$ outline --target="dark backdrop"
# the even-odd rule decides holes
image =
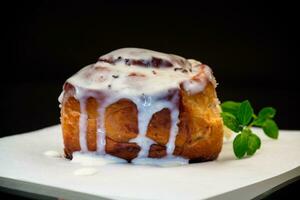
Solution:
[[[273,1],[254,3],[255,2],[233,3],[228,1],[221,3],[216,1],[192,3],[187,1],[161,3],[134,3],[111,1],[105,3],[100,1],[82,1],[78,3],[71,1],[65,2],[27,1],[25,2],[11,2],[1,6],[2,47],[1,60],[1,88],[0,108],[1,116],[0,137],[37,129],[59,123],[59,111],[57,98],[61,91],[62,85],[67,78],[86,65],[95,62],[99,56],[117,48],[128,47],[137,47],[178,54],[188,58],[194,58],[211,66],[219,83],[217,90],[220,100],[240,100],[249,99],[256,111],[265,106],[274,106],[278,112],[276,119],[281,129],[300,129],[298,102],[299,87],[297,69],[299,65],[297,61],[298,51],[296,47],[296,29],[299,25],[297,6],[287,1],[277,3]]]
[[[185,1],[177,2],[143,4],[112,1],[105,3],[90,1],[78,3],[70,1],[66,2],[61,1],[56,3],[45,1],[27,2],[13,2],[5,8],[2,18],[4,35],[2,43],[3,52],[1,76],[1,110],[2,124],[0,128],[1,136],[28,131],[59,123],[59,111],[57,98],[60,94],[62,85],[67,78],[86,65],[95,62],[99,56],[117,48],[126,47],[139,47],[178,54],[188,58],[195,58],[211,66],[219,84],[217,92],[221,101],[249,99],[257,112],[263,106],[274,106],[278,111],[277,120],[280,128],[287,129],[300,129],[298,121],[298,101],[299,85],[296,70],[298,66],[295,44],[296,35],[295,30],[298,25],[296,10],[296,6],[287,2],[257,3],[219,3],[215,1],[211,3],[192,3]]]

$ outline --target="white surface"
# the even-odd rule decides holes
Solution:
[[[240,160],[236,160],[233,154],[231,142],[225,142],[222,152],[217,161],[208,162],[183,166],[166,168],[150,166],[142,166],[127,164],[114,164],[96,167],[97,173],[90,176],[78,176],[74,175],[75,170],[84,168],[78,163],[73,163],[68,160],[62,158],[48,157],[44,155],[44,151],[58,151],[62,152],[61,131],[59,126],[52,127],[29,133],[0,139],[0,177],[15,179],[84,193],[103,197],[107,197],[121,199],[199,199],[208,198],[268,179],[289,171],[300,166],[300,131],[280,131],[279,140],[272,140],[261,135],[262,141],[262,148],[252,157]],[[255,132],[261,133],[259,129]]]

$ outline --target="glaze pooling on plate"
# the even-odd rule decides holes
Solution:
[[[127,160],[123,159],[107,154],[103,155],[99,154],[96,152],[74,152],[73,155],[72,163],[77,163],[85,167],[99,167],[111,164],[124,164],[128,163]],[[188,160],[178,156],[167,156],[167,157],[163,159],[159,158],[145,158],[147,157],[132,159],[131,163],[138,165],[149,165],[161,167],[173,167],[188,164]]]
[[[52,150],[47,150],[49,151],[45,151],[44,154],[44,155],[49,157],[58,158],[62,157],[62,156],[59,152]]]
[[[141,149],[134,161],[143,158],[147,158],[150,146],[156,143],[146,136],[147,128],[153,114],[160,111],[165,108],[169,109],[171,116],[171,126],[168,143],[166,144],[167,154],[166,158],[171,159],[175,156],[172,155],[175,148],[175,142],[178,131],[179,97],[178,91],[180,87],[192,95],[203,91],[206,86],[207,82],[216,83],[211,70],[208,66],[192,59],[188,59],[172,54],[167,54],[149,50],[136,48],[123,48],[111,52],[105,55],[100,57],[96,63],[85,67],[73,76],[67,80],[66,84],[72,85],[75,89],[74,97],[80,102],[80,123],[79,127],[81,152],[88,152],[86,138],[87,126],[86,99],[93,96],[98,101],[97,138],[97,154],[105,155],[106,134],[104,124],[105,108],[121,99],[128,99],[136,104],[138,111],[138,125],[139,133],[137,137],[128,141],[137,143]],[[69,96],[62,93],[63,98],[59,98],[61,103]]]
[[[96,174],[98,171],[97,169],[93,168],[82,168],[78,169],[74,171],[74,175],[79,176],[88,176]]]
[[[76,163],[78,163],[84,166],[94,167],[97,166],[101,166],[109,164],[122,163],[127,163],[127,160],[122,159],[108,154],[104,155],[100,155],[96,152],[74,152],[73,154],[73,158],[71,162]]]

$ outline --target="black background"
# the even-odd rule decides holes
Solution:
[[[281,129],[300,129],[298,101],[299,86],[297,69],[298,67],[296,41],[297,37],[296,30],[299,25],[297,6],[288,1],[280,2],[267,1],[238,3],[229,1],[221,2],[216,1],[192,3],[187,1],[155,2],[148,3],[120,1],[103,2],[99,1],[83,1],[79,2],[69,1],[35,1],[11,2],[1,6],[2,46],[1,77],[1,90],[0,107],[1,117],[0,136],[5,136],[33,130],[59,123],[59,111],[57,98],[65,80],[84,66],[95,62],[99,56],[117,48],[128,47],[137,47],[172,53],[199,60],[211,66],[219,84],[217,91],[221,101],[249,99],[257,112],[264,106],[274,106],[277,110],[276,120]]]

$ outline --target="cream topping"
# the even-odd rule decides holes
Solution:
[[[109,92],[114,91],[126,96],[139,96],[143,94],[147,95],[151,95],[171,89],[179,88],[180,83],[184,83],[184,87],[190,91],[195,93],[202,90],[207,80],[213,81],[214,79],[208,66],[204,65],[197,61],[191,59],[187,60],[181,57],[174,55],[161,53],[144,49],[130,48],[126,48],[117,50],[103,56],[94,64],[85,67],[66,81],[79,87],[92,90],[105,91]],[[204,75],[199,77],[191,82],[190,80],[199,73],[200,72]],[[172,66],[164,66],[164,62],[169,62]],[[132,64],[133,63],[132,59],[139,59],[136,64]],[[160,61],[153,62],[153,58],[163,60],[159,62]],[[125,64],[127,60],[131,61],[131,64]],[[161,66],[160,66],[156,63],[161,63]],[[118,60],[119,56],[121,59]]]

